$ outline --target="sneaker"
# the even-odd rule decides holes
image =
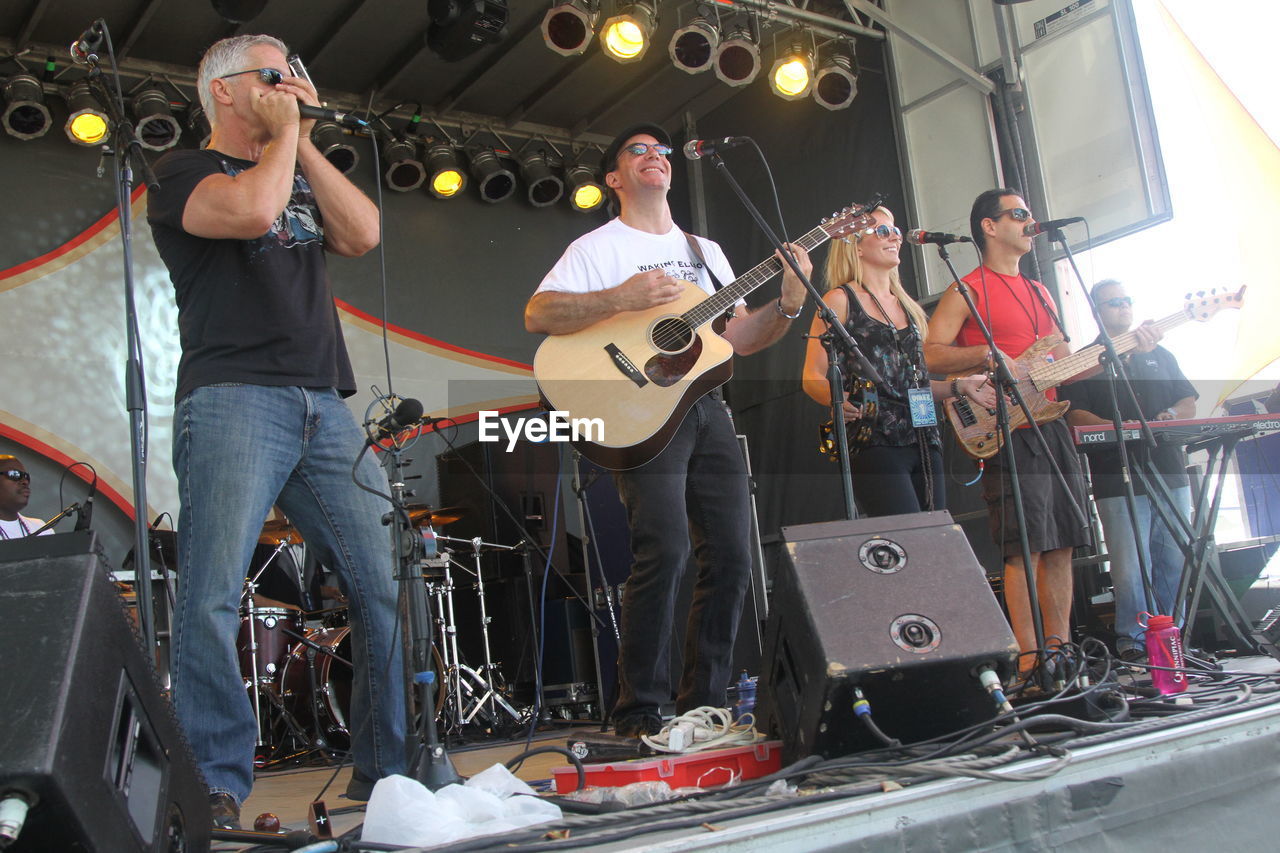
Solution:
[[[370,799],[376,781],[362,773],[359,769],[354,769],[344,794],[347,799],[366,802]]]
[[[240,806],[232,795],[224,792],[210,794],[210,801],[212,816],[213,829],[240,830]]]
[[[658,716],[651,714],[643,714],[630,715],[616,720],[614,725],[615,733],[618,737],[637,738],[646,735],[654,735],[662,730],[662,721]]]

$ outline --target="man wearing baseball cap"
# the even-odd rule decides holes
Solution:
[[[688,412],[669,444],[654,460],[613,476],[629,519],[633,563],[623,596],[618,699],[614,709],[615,732],[633,738],[661,730],[661,707],[673,695],[669,659],[677,591],[692,550],[699,569],[686,633],[682,674],[676,689],[677,714],[702,706],[723,707],[732,674],[733,645],[749,579],[749,500],[745,464],[718,388],[701,397]],[[626,128],[604,152],[605,182],[620,215],[572,243],[538,287],[524,311],[527,331],[553,335],[574,333],[621,312],[644,310],[676,300],[688,281],[710,294],[735,278],[721,247],[707,238],[689,238],[673,221],[667,197],[671,184],[671,138],[661,126],[645,123]],[[779,340],[800,314],[806,293],[801,282],[786,268],[779,297],[752,311],[740,301],[722,333],[737,355],[758,352]],[[804,250],[792,245],[799,266],[807,275],[812,266]]]

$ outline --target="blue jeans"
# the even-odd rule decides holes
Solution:
[[[282,509],[323,563],[334,569],[349,600],[354,671],[350,720],[355,767],[371,778],[405,771],[406,701],[390,534],[379,522],[389,503],[354,486],[351,469],[365,439],[348,408],[333,389],[226,384],[199,387],[176,403],[174,425],[173,461],[180,492],[178,595],[172,659],[175,708],[211,793],[229,793],[242,803],[252,789],[256,722],[236,656],[240,597],[249,562],[264,521],[274,503]],[[385,492],[387,478],[370,452],[359,468],[360,481]]]
[[[1167,528],[1153,510],[1148,495],[1139,495],[1134,498],[1143,551],[1147,555],[1155,601],[1146,602],[1134,534],[1124,496],[1099,499],[1096,504],[1106,541],[1115,598],[1117,651],[1145,647],[1144,629],[1137,621],[1138,614],[1144,611],[1169,615],[1177,619],[1180,614],[1172,612],[1184,558]],[[1180,512],[1189,517],[1191,500],[1189,485],[1171,490],[1175,504]]]
[[[668,446],[652,461],[636,469],[615,472],[615,482],[629,522],[633,563],[622,600],[619,660],[619,696],[613,713],[616,719],[642,714],[658,715],[661,706],[671,699],[670,655],[677,595],[692,550],[699,568],[688,619],[676,708],[679,714],[703,705],[725,706],[727,686],[732,679],[734,641],[750,578],[749,530],[750,510],[745,464],[730,420],[718,395],[702,397],[689,412]]]

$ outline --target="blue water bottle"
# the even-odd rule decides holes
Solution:
[[[747,714],[753,713],[756,699],[757,679],[753,677],[749,677],[748,673],[744,670],[735,686],[737,699],[734,706],[735,719],[739,719]]]

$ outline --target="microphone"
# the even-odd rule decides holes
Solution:
[[[744,144],[750,141],[750,137],[723,137],[725,138],[702,140],[697,139],[689,140],[683,147],[683,153],[688,160],[696,160],[719,153],[719,151]]]
[[[76,64],[85,65],[96,64],[98,60],[98,52],[102,49],[103,35],[101,21],[96,21],[87,29],[71,44],[69,52],[72,59]]]
[[[1045,232],[1057,229],[1067,225],[1085,221],[1085,217],[1070,217],[1067,218],[1031,223],[1024,227],[1023,232],[1025,236],[1033,237]]]
[[[314,106],[299,102],[299,115],[304,118],[325,121],[330,121],[351,128],[362,128],[367,127],[367,122],[352,114],[336,110]]]
[[[959,242],[973,242],[970,237],[942,232],[931,232],[920,229],[915,229],[907,232],[906,237],[907,242],[917,245],[933,244],[938,245],[946,245]]]
[[[93,511],[93,504],[97,486],[97,479],[96,474],[90,485],[87,497],[83,504],[79,507],[77,520],[73,530],[76,531],[87,530],[90,528]]]
[[[370,439],[371,443],[387,439],[415,424],[421,420],[423,415],[423,406],[421,402],[413,398],[403,398],[395,410],[377,422],[375,433]]]

